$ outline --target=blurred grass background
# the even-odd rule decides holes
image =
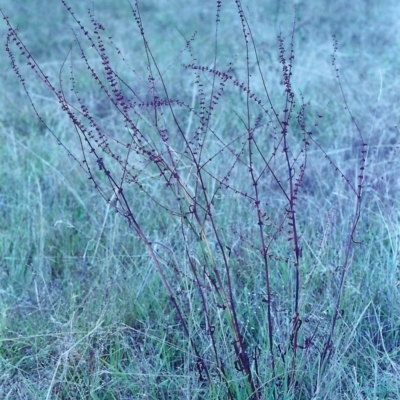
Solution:
[[[0,398],[11,399],[53,398],[58,399],[218,398],[218,393],[209,393],[199,384],[186,355],[190,349],[178,345],[169,315],[170,304],[143,246],[121,217],[112,212],[88,183],[87,178],[39,124],[3,50],[0,60],[1,107],[0,112],[0,367]],[[400,398],[399,371],[398,203],[399,183],[398,140],[399,94],[400,6],[397,1],[338,1],[334,3],[324,0],[317,2],[297,1],[294,72],[295,92],[311,102],[313,109],[324,115],[315,134],[344,171],[354,158],[357,147],[356,135],[344,107],[331,62],[333,33],[338,41],[337,63],[348,103],[370,147],[360,238],[363,242],[362,253],[355,258],[344,301],[353,305],[346,320],[355,323],[343,345],[343,358],[330,369],[330,379],[317,398]],[[187,55],[181,53],[187,38],[197,31],[193,49],[200,65],[213,65],[216,5],[212,2],[151,0],[139,3],[147,39],[171,92],[190,98],[193,83],[185,78],[181,64]],[[1,6],[38,62],[50,76],[56,77],[74,39],[73,30],[80,37],[79,29],[60,2],[2,0]],[[292,1],[243,2],[271,93],[278,98],[282,90],[277,36],[281,30],[287,39],[293,26],[294,6]],[[104,0],[70,3],[78,18],[89,25],[86,7],[92,8],[139,77],[146,82],[146,73],[141,40],[127,3]],[[322,195],[332,188],[330,175],[318,165],[310,165],[312,175],[320,189],[313,192],[310,221],[327,229],[321,236],[330,242],[329,223],[339,232],[347,226],[346,206],[329,203]],[[234,61],[236,75],[244,80],[245,75],[241,25],[233,2],[223,2],[217,62],[223,67]],[[35,103],[48,123],[73,150],[77,146],[72,131],[53,98],[33,78],[29,83]],[[177,234],[168,220],[162,226],[146,217],[147,204],[139,199],[136,203],[153,237],[172,237]],[[80,84],[82,92],[96,102],[96,90],[91,82],[83,80]],[[313,279],[322,286],[331,266],[320,266]],[[6,26],[1,24],[1,36],[5,42]],[[329,220],[329,210],[342,216]],[[221,129],[229,123],[222,114]],[[338,198],[346,199],[346,193],[339,193]]]

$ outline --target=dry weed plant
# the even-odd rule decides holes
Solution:
[[[136,53],[128,56],[129,46],[120,47],[107,30],[107,21],[100,21],[92,9],[88,10],[90,23],[84,22],[74,12],[72,2],[61,1],[76,27],[75,38],[56,77],[47,72],[21,38],[11,19],[2,11],[8,30],[6,48],[12,66],[40,123],[87,177],[87,185],[126,221],[126,230],[133,230],[142,243],[162,282],[163,292],[170,302],[164,313],[167,340],[175,346],[189,348],[172,369],[178,374],[187,365],[186,373],[197,380],[201,397],[214,392],[215,398],[245,399],[317,398],[335,359],[340,356],[346,316],[346,284],[361,244],[358,228],[362,216],[368,147],[367,142],[347,99],[337,64],[338,41],[333,36],[332,69],[348,121],[347,131],[352,133],[352,153],[342,159],[332,152],[324,135],[324,119],[329,110],[317,110],[294,89],[297,67],[295,49],[297,26],[294,20],[291,32],[281,32],[277,38],[277,48],[264,50],[239,0],[230,4],[217,0],[215,4],[214,43],[204,44],[214,57],[204,64],[196,55],[198,38],[195,32],[189,37],[182,35],[184,45],[167,67],[162,67],[150,42],[152,35],[142,22],[140,1],[130,6],[134,23],[131,33]],[[58,133],[41,111],[43,107],[29,85],[37,79],[52,96],[69,122],[68,133]],[[225,55],[222,20],[233,15],[240,24],[236,36],[241,53]],[[274,53],[281,69],[270,72],[264,61]],[[47,394],[57,390],[56,369]],[[78,355],[76,363],[81,363],[81,353],[72,346],[68,356]]]

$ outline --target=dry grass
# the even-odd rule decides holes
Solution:
[[[140,16],[151,53],[145,48],[128,5],[117,7],[105,0],[95,4],[94,19],[107,27],[103,38],[111,69],[135,91],[124,87],[124,94],[137,102],[126,119],[87,71],[87,61],[105,83],[108,79],[100,58],[61,3],[52,5],[52,20],[44,24],[41,17],[50,10],[42,2],[5,4],[2,9],[51,83],[59,86],[60,75],[68,103],[81,110],[83,104],[106,133],[111,152],[90,139],[95,157],[85,142],[83,149],[70,118],[60,108],[55,95],[13,49],[34,105],[52,133],[38,120],[9,64],[3,56],[0,82],[4,95],[1,117],[0,268],[0,392],[2,398],[87,398],[100,399],[235,398],[358,399],[399,397],[398,311],[398,133],[397,60],[400,29],[395,17],[399,7],[394,1],[383,5],[360,2],[322,2],[317,6],[298,2],[294,35],[291,40],[294,14],[291,2],[242,4],[252,35],[247,49],[236,4],[222,2],[217,37],[215,27],[217,3],[204,7],[194,2],[140,2]],[[289,62],[291,42],[294,46],[293,74],[286,83],[279,57],[279,30],[285,47],[285,62]],[[164,84],[174,107],[145,105],[155,96],[166,99]],[[90,28],[90,20],[83,6],[71,4],[83,26]],[[293,107],[285,147],[282,123],[286,106]],[[131,166],[131,185],[120,179],[127,171],[116,157],[126,157]],[[332,63],[332,33],[339,44],[335,59],[341,81],[337,80]],[[115,203],[114,188],[123,187],[125,198]],[[134,137],[136,155],[121,147]],[[262,84],[264,78],[277,118],[272,111]],[[285,90],[293,91],[295,103],[286,100]],[[196,29],[197,35],[188,48],[185,43]],[[211,116],[206,124],[200,118],[202,110]],[[168,142],[158,134],[167,128]],[[212,89],[217,104],[208,103]],[[88,175],[98,185],[99,193],[88,180]],[[251,92],[237,89],[242,82]],[[88,133],[88,123],[79,128]],[[87,59],[81,59],[80,45]]]

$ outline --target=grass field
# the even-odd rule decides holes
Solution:
[[[304,1],[219,1],[148,0],[133,4],[103,0],[86,2],[3,1],[0,8],[7,18],[0,26],[3,42],[9,41],[0,58],[0,140],[0,399],[400,399],[399,202],[399,94],[400,6],[397,1],[319,1],[317,5]]]

